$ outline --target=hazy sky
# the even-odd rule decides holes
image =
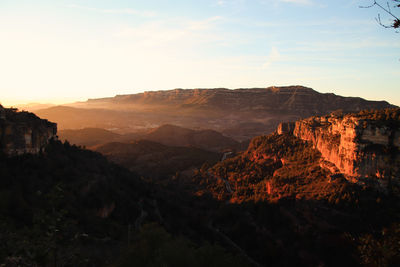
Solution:
[[[367,99],[386,100],[400,106],[400,33],[379,26],[375,20],[378,9],[361,9],[357,6],[373,2],[365,0],[174,0],[0,0],[0,102],[6,105],[34,101],[47,102],[52,101],[63,102],[153,90],[180,88],[208,88],[223,87],[230,88],[265,87],[275,85],[305,85],[321,92],[330,92],[346,96],[360,96]]]

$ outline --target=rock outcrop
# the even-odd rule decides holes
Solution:
[[[347,179],[355,182],[372,180],[368,178],[375,178],[373,181],[382,185],[382,188],[386,187],[387,183],[396,182],[400,182],[400,109],[387,109],[387,110],[363,112],[357,114],[339,115],[330,115],[322,117],[313,117],[297,121],[294,123],[282,123],[277,130],[277,134],[287,133],[291,133],[301,139],[312,143],[321,153],[323,158],[327,161],[334,164],[340,172],[344,174]]]
[[[0,104],[0,150],[7,155],[18,155],[26,153],[37,153],[46,145],[51,138],[56,138],[57,130],[57,125],[46,120],[41,119],[32,113],[26,112],[17,112],[17,110],[12,108],[3,108]]]
[[[276,130],[278,134],[291,133],[293,133],[296,123],[294,122],[283,122],[278,125],[277,130]]]

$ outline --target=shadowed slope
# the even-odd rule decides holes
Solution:
[[[148,140],[158,142],[166,145],[173,146],[191,146],[214,151],[220,151],[224,149],[233,149],[240,148],[240,143],[236,141],[231,138],[225,136],[218,132],[211,130],[199,130],[197,131],[177,126],[171,125],[164,125],[150,131],[145,135],[141,138]]]
[[[190,147],[178,147],[168,146],[154,142],[145,140],[141,140],[134,143],[124,144],[126,143],[110,143],[96,147],[95,150],[101,153],[111,160],[127,168],[136,172],[145,177],[157,179],[164,179],[173,176],[180,175],[181,172],[185,173],[185,170],[189,176],[192,169],[199,167],[206,162],[213,164],[220,160],[221,154],[203,150],[198,148]]]
[[[79,146],[83,146],[90,147],[96,145],[105,143],[120,139],[121,135],[104,129],[96,128],[85,128],[80,130],[60,130],[58,133],[59,138],[64,141],[66,140],[72,144],[75,144]]]

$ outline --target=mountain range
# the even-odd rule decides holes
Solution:
[[[57,106],[35,111],[40,117],[53,121],[57,121],[59,129],[103,128],[119,133],[130,133],[155,128],[165,124],[170,124],[192,129],[213,129],[239,141],[247,140],[258,135],[272,133],[281,121],[293,121],[315,115],[324,115],[334,111],[355,112],[366,109],[379,109],[395,107],[385,101],[370,101],[355,97],[344,97],[329,93],[320,93],[310,88],[299,86],[289,86],[287,87],[277,87],[242,89],[180,89],[161,91],[153,91],[129,95],[118,95],[114,97],[97,99],[90,99],[85,102],[72,103],[67,106]]]

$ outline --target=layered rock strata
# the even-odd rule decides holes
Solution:
[[[199,110],[204,109],[218,111],[235,112],[239,111],[244,112],[252,112],[287,113],[291,115],[304,116],[320,115],[329,113],[338,110],[345,112],[355,112],[368,108],[377,109],[395,107],[385,101],[369,101],[361,98],[353,97],[344,97],[329,93],[320,93],[310,88],[301,86],[294,86],[276,87],[275,86],[266,88],[228,89],[223,88],[209,89],[181,89],[154,91],[128,95],[119,95],[110,98],[90,99],[86,102],[81,103],[77,103],[73,106],[82,107],[91,107],[114,108],[118,107],[131,108],[138,106],[151,106],[152,110],[156,110],[162,107],[178,107],[181,109],[192,109]]]
[[[346,178],[353,181],[360,181],[364,178],[374,178],[378,183],[385,184],[399,180],[400,174],[400,146],[399,109],[393,109],[388,114],[388,119],[374,118],[373,113],[367,114],[351,114],[343,116],[339,116],[331,115],[323,117],[313,117],[306,119],[288,123],[282,123],[277,130],[278,134],[290,133],[301,139],[312,143],[314,147],[320,151],[324,159],[329,162],[334,164],[339,172],[345,174]]]
[[[15,109],[9,108],[3,108],[0,104],[0,150],[7,155],[20,155],[26,153],[39,153],[48,143],[51,138],[56,138],[57,130],[57,124],[41,119],[32,113],[26,112],[19,112]]]

